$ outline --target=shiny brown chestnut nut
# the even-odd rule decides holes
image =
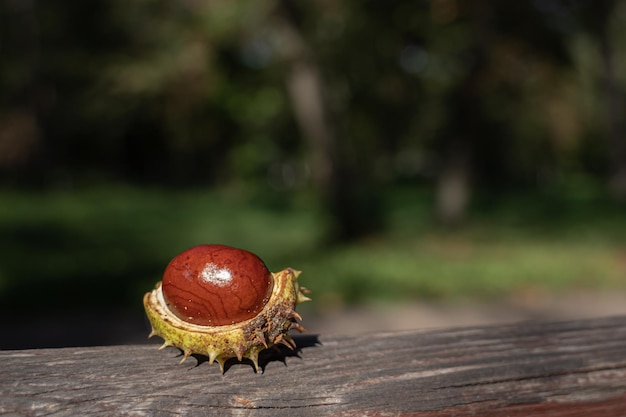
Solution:
[[[301,331],[305,329],[296,321],[302,317],[295,311],[295,305],[310,299],[304,295],[308,290],[298,284],[299,271],[288,268],[277,273],[271,273],[259,257],[248,251],[227,246],[214,244],[196,246],[181,253],[167,265],[162,282],[157,283],[156,288],[144,296],[144,306],[152,327],[150,337],[156,335],[166,340],[161,347],[174,346],[184,351],[182,362],[193,353],[207,355],[210,363],[217,361],[224,373],[224,364],[229,358],[250,359],[258,372],[258,355],[260,351],[279,343],[294,349],[295,343],[287,333],[291,328]]]

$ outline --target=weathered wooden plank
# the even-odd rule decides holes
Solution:
[[[526,323],[506,326],[462,328],[423,332],[383,333],[350,337],[328,338],[303,335],[297,338],[299,351],[267,352],[262,361],[264,373],[255,374],[250,364],[232,364],[223,376],[216,365],[209,367],[201,357],[178,366],[179,352],[174,348],[158,351],[155,345],[0,351],[0,412],[7,415],[90,416],[249,415],[268,416],[523,416],[534,415],[557,416],[626,416],[626,317],[611,318],[555,323]]]

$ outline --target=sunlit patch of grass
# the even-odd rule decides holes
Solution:
[[[396,242],[369,247],[351,247],[340,250],[308,267],[307,272],[315,276],[315,280],[310,286],[321,291],[335,291],[348,301],[391,299],[438,298],[468,298],[489,299],[506,297],[518,291],[533,289],[549,292],[556,292],[577,289],[626,288],[626,272],[620,254],[620,248],[584,244],[563,244],[559,242],[528,241],[510,242],[505,245],[497,241],[472,243],[470,236],[458,237],[425,236],[406,241],[401,246]]]

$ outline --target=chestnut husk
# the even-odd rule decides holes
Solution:
[[[207,355],[209,364],[217,362],[224,374],[224,364],[228,359],[235,358],[240,362],[247,358],[253,363],[255,370],[259,371],[258,358],[259,352],[278,344],[283,344],[291,349],[295,348],[295,341],[287,334],[290,329],[305,330],[298,322],[302,318],[295,310],[296,305],[310,299],[305,295],[309,291],[299,285],[298,280],[301,271],[288,268],[273,274],[273,286],[270,298],[261,311],[253,318],[232,324],[217,326],[198,325],[184,321],[172,313],[165,302],[161,288],[161,282],[157,283],[155,289],[144,296],[144,306],[152,328],[149,337],[158,336],[165,339],[159,350],[171,345],[180,349],[184,352],[180,363],[184,362],[191,354]]]

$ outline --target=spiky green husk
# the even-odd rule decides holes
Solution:
[[[156,288],[144,296],[144,304],[147,315],[152,327],[149,337],[158,336],[165,340],[160,349],[169,346],[175,346],[183,351],[182,363],[192,354],[201,354],[207,356],[210,364],[217,360],[223,374],[225,362],[232,357],[241,361],[245,358],[251,360],[258,373],[258,356],[260,351],[280,343],[294,349],[295,343],[287,333],[291,328],[301,331],[305,330],[295,319],[302,319],[295,310],[296,305],[309,299],[305,294],[307,290],[299,285],[297,279],[301,272],[288,268],[277,273],[272,273],[274,285],[269,301],[258,315],[251,319],[235,324],[219,326],[201,326],[185,322],[173,314],[168,308],[164,300],[161,288],[161,282],[157,283]]]

